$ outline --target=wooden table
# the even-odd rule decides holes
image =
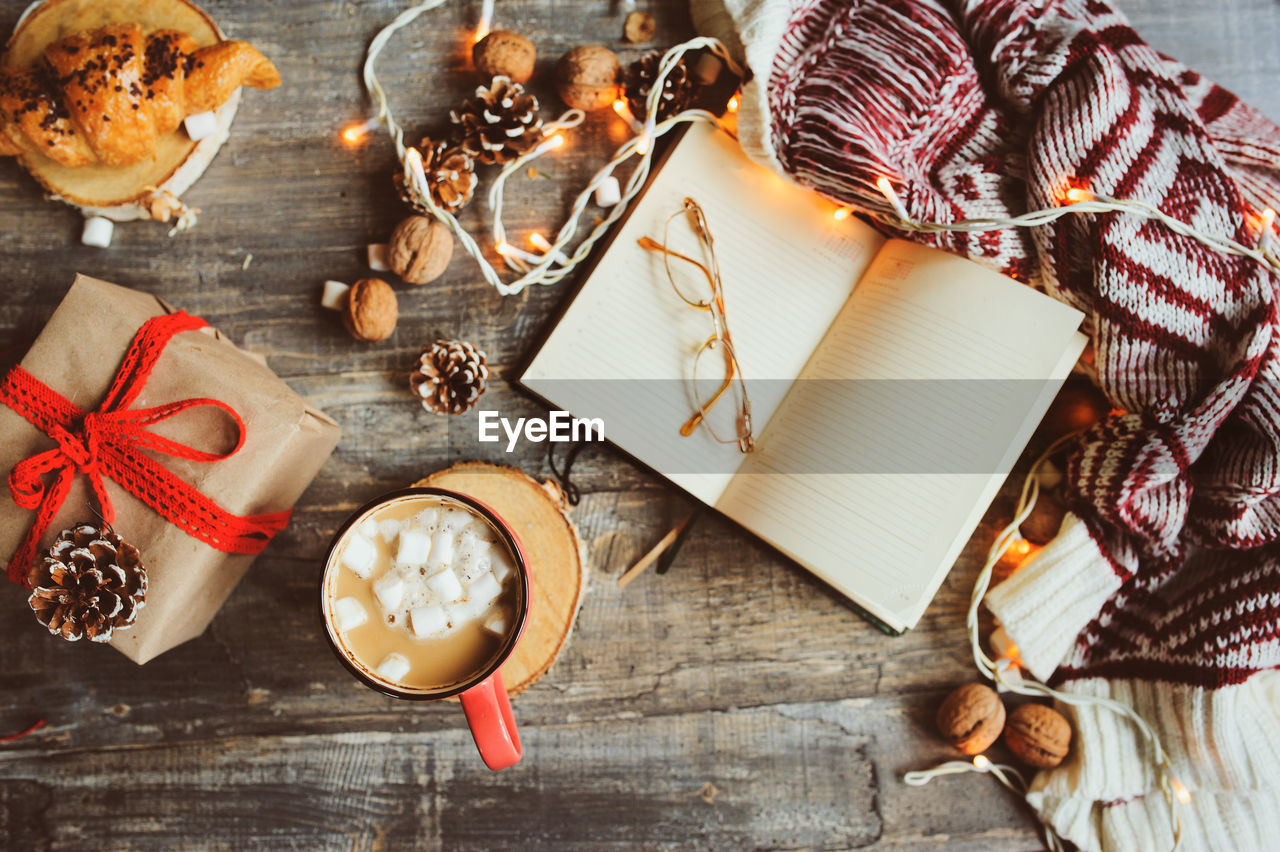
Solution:
[[[971,677],[962,616],[982,553],[1011,508],[1006,488],[918,628],[902,638],[885,638],[825,587],[723,519],[701,520],[670,575],[644,577],[620,593],[613,579],[691,508],[688,500],[611,449],[589,449],[577,466],[585,496],[575,515],[589,548],[591,583],[572,642],[550,674],[516,702],[527,752],[519,768],[493,775],[481,765],[456,706],[400,704],[361,687],[341,668],[318,633],[315,592],[319,556],[338,521],[369,498],[460,459],[512,462],[546,476],[545,459],[533,444],[511,457],[475,441],[475,418],[442,419],[424,413],[407,394],[407,371],[421,345],[438,335],[472,339],[488,351],[497,376],[487,401],[511,417],[541,412],[504,379],[569,290],[564,286],[501,299],[460,255],[442,280],[423,288],[400,287],[400,331],[383,345],[356,345],[317,303],[321,281],[361,277],[363,246],[385,238],[404,211],[391,190],[392,155],[382,137],[352,151],[337,144],[338,129],[366,113],[357,79],[365,44],[407,2],[209,2],[205,4],[232,36],[252,40],[280,65],[286,88],[247,95],[231,141],[187,200],[206,211],[198,229],[170,240],[157,226],[122,226],[109,252],[80,247],[78,214],[42,200],[34,184],[11,163],[0,163],[0,257],[6,297],[0,305],[0,350],[32,340],[78,270],[151,292],[204,317],[267,360],[292,386],[341,422],[344,441],[300,504],[294,523],[257,562],[205,635],[139,669],[109,648],[64,645],[37,630],[16,588],[0,595],[0,733],[48,720],[34,736],[0,746],[0,834],[13,849],[130,848],[404,849],[409,848],[852,848],[1026,849],[1038,845],[1033,817],[1000,787],[977,777],[945,779],[921,790],[902,785],[901,772],[952,756],[933,734],[933,709],[947,689]],[[1159,45],[1280,117],[1280,8],[1268,0],[1135,0],[1124,5],[1140,30]],[[397,37],[381,65],[403,119],[424,131],[473,85],[464,38],[479,4],[452,4]],[[513,180],[508,203],[512,230],[556,227],[573,194],[617,140],[618,125],[595,116],[544,169],[556,180]],[[592,39],[618,46],[622,15],[603,2],[499,3],[499,21],[536,41],[542,79],[563,50]],[[682,2],[657,2],[661,45],[692,31]],[[11,27],[27,0],[3,0],[0,27]],[[478,227],[481,204],[463,218]]]

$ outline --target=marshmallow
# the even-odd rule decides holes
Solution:
[[[387,543],[392,543],[400,533],[401,527],[400,521],[393,519],[389,519],[378,522],[378,532]]]
[[[411,664],[408,658],[398,653],[391,653],[377,666],[376,673],[387,681],[397,682],[401,680],[410,672]]]
[[[464,562],[459,571],[459,575],[462,582],[468,585],[474,582],[483,575],[491,574],[491,561],[487,555],[484,556],[474,557]]]
[[[499,612],[487,619],[483,625],[485,629],[499,636],[505,636],[507,629],[507,623],[505,615]]]
[[[443,607],[439,605],[430,605],[413,609],[410,614],[411,625],[414,633],[418,638],[427,638],[445,633],[449,627],[448,615]]]
[[[509,558],[504,549],[498,548],[494,548],[491,552],[491,570],[496,580],[500,583],[504,583],[513,570],[513,566]]]
[[[321,302],[322,307],[331,310],[342,310],[346,301],[350,286],[342,282],[334,280],[325,280],[323,287]]]
[[[454,602],[463,598],[463,588],[454,573],[450,570],[446,569],[427,578],[426,584],[442,602]]]
[[[360,524],[358,528],[361,535],[369,539],[373,539],[377,535],[378,529],[377,521],[373,518],[368,518]]]
[[[475,552],[476,548],[479,543],[472,527],[468,526],[462,531],[457,540],[457,550],[460,558],[465,559],[471,558]]]
[[[448,565],[452,561],[454,550],[454,540],[451,532],[442,529],[431,538],[430,545],[430,564],[439,567]]]
[[[92,247],[103,248],[109,248],[112,242],[114,230],[114,224],[111,220],[95,216],[86,218],[82,235],[82,244]]]
[[[455,617],[461,621],[454,621],[456,627],[459,623],[468,624],[478,619],[487,613],[490,607],[488,602],[482,598],[470,597],[455,606]]]
[[[388,249],[388,244],[369,244],[367,247],[367,264],[372,270],[381,272],[390,271],[387,259]]]
[[[619,182],[614,176],[608,176],[598,184],[594,196],[596,204],[601,207],[611,207],[617,205],[621,200],[621,191]]]
[[[440,512],[435,508],[427,508],[416,514],[413,519],[413,523],[430,531],[434,531]]]
[[[333,606],[333,619],[339,632],[344,633],[359,627],[367,622],[368,616],[366,609],[358,600],[352,597],[345,597],[336,601]]]
[[[376,546],[361,535],[357,534],[348,539],[343,551],[342,561],[359,579],[367,579],[371,576],[378,553]]]
[[[373,582],[373,591],[379,602],[385,610],[394,611],[400,606],[404,598],[405,588],[404,582],[399,576],[392,574],[387,574]]]
[[[426,533],[415,529],[402,531],[399,537],[399,544],[396,559],[397,563],[404,566],[417,567],[425,565],[433,548],[433,542]]]
[[[485,609],[496,602],[503,592],[503,587],[496,579],[492,573],[487,573],[478,578],[469,588],[467,593],[469,598],[484,603]]]
[[[199,141],[217,132],[218,128],[217,116],[211,111],[207,111],[190,115],[185,118],[183,124],[189,138],[193,141]]]

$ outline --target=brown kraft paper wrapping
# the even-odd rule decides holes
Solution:
[[[341,431],[335,422],[303,400],[255,356],[236,347],[211,328],[198,332],[185,332],[172,338],[133,408],[146,408],[193,397],[210,397],[231,406],[245,422],[245,442],[238,453],[220,462],[196,462],[153,453],[158,462],[234,515],[243,516],[283,510],[293,506],[337,444]],[[139,664],[201,634],[255,557],[222,553],[183,532],[108,478],[105,485],[116,512],[115,531],[139,549],[150,577],[146,603],[133,627],[117,632],[110,644]],[[159,298],[80,275],[21,363],[26,370],[84,410],[94,410],[104,397],[137,330],[151,317],[175,312]],[[200,450],[224,452],[235,445],[235,425],[224,412],[199,406],[149,429]],[[0,405],[0,476],[6,477],[15,464],[56,444],[10,408]],[[69,495],[40,544],[46,548],[60,531],[75,523],[94,520],[96,508],[85,476],[77,476]],[[15,505],[5,482],[0,485],[0,556],[7,564],[35,515]],[[33,617],[32,629],[42,629]],[[10,593],[26,593],[17,586]]]

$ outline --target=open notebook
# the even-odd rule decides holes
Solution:
[[[900,633],[917,622],[1084,347],[1079,312],[966,259],[904,241],[887,239],[856,219],[835,220],[831,204],[747,159],[733,138],[709,126],[694,126],[675,146],[522,376],[526,388],[577,417],[603,419],[608,440],[757,535],[837,589],[889,630]],[[695,199],[705,211],[721,268],[729,327],[751,402],[756,448],[750,455],[712,439],[703,428],[686,438],[677,432],[693,408],[689,386],[693,353],[711,333],[709,316],[680,302],[669,285],[660,256],[638,247],[642,235],[662,241],[664,223],[686,196]]]

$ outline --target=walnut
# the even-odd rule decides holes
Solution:
[[[375,342],[387,339],[395,330],[398,317],[398,308],[395,293],[389,285],[380,279],[372,278],[357,281],[349,291],[343,317],[345,328],[358,340],[365,342]]]
[[[974,755],[982,752],[998,739],[1004,726],[1006,715],[1004,705],[996,692],[983,684],[974,683],[961,686],[949,694],[939,708],[936,717],[937,727],[942,735],[950,744],[966,754]]]
[[[624,28],[624,37],[627,42],[634,44],[649,42],[655,38],[657,29],[654,17],[650,13],[639,11],[632,11],[626,18]]]
[[[1044,705],[1031,703],[1016,707],[1009,715],[1004,734],[1006,744],[1016,757],[1030,766],[1043,769],[1056,767],[1063,761],[1069,750],[1072,734],[1070,724],[1064,716],[1053,708]]]
[[[525,83],[533,74],[536,58],[536,48],[528,39],[514,32],[506,30],[495,30],[474,45],[472,52],[473,63],[477,72],[487,81],[496,76],[505,76],[518,83]]]
[[[613,52],[602,46],[587,45],[574,48],[562,56],[556,67],[557,87],[561,98],[570,107],[589,111],[609,107],[618,96],[621,67],[618,58]]]
[[[405,281],[414,284],[425,284],[439,277],[449,265],[453,251],[453,239],[448,227],[435,219],[422,216],[411,216],[402,221],[394,230],[388,243],[388,263],[391,269]]]

